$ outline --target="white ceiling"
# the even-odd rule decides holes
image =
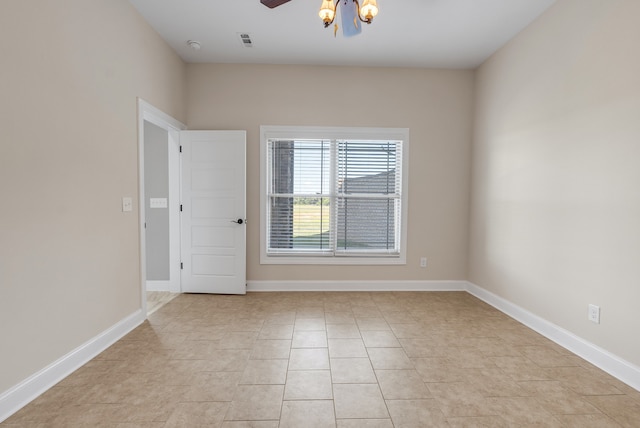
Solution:
[[[524,28],[556,1],[554,0],[378,0],[380,12],[371,25],[365,24],[361,34],[350,38],[343,37],[342,28],[334,38],[333,27],[325,29],[317,14],[322,0],[293,0],[274,9],[269,9],[256,0],[129,0],[143,16],[186,62],[340,65],[454,68],[475,68]],[[238,33],[250,33],[254,46],[248,49],[241,44]],[[203,47],[196,52],[187,45],[187,40],[198,40]]]

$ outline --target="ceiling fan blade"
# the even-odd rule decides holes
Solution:
[[[261,3],[266,6],[270,8],[274,8],[288,2],[289,0],[260,0]]]

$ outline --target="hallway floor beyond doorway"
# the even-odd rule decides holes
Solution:
[[[152,314],[179,295],[179,293],[166,292],[162,291],[146,291],[147,301],[147,314],[148,316]]]

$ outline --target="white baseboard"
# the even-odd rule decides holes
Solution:
[[[171,289],[171,285],[170,281],[148,280],[146,282],[146,291],[152,291],[167,292],[172,291]]]
[[[139,309],[116,324],[59,359],[8,390],[0,394],[0,423],[89,361],[146,320],[145,314]]]
[[[542,318],[472,283],[467,282],[467,291],[471,294],[551,340],[630,386],[640,391],[640,368],[609,352]]]
[[[400,281],[378,280],[368,281],[302,281],[247,281],[247,292],[274,292],[297,291],[329,291],[333,292],[338,291],[466,291],[467,287],[467,281],[444,280],[442,281],[412,281],[410,280]]]

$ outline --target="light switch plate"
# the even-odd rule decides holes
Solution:
[[[124,212],[128,212],[132,211],[133,207],[132,197],[123,197],[122,200],[122,211]]]
[[[599,324],[600,322],[600,307],[589,303],[588,308],[588,319],[593,322]]]
[[[168,202],[167,198],[150,198],[150,200],[149,204],[150,208],[167,208],[168,206]]]

